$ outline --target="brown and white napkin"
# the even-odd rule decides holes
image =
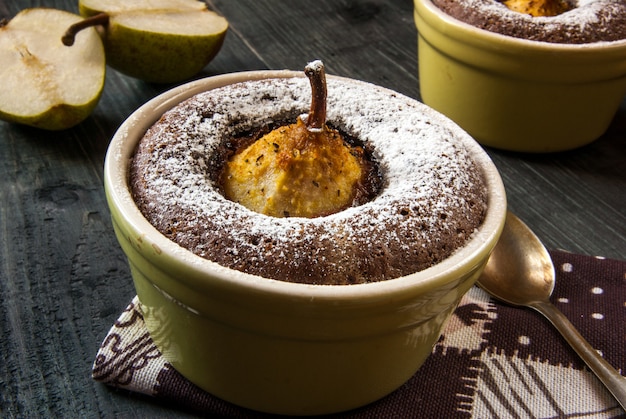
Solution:
[[[401,417],[476,418],[607,418],[626,417],[624,412],[608,392],[548,322],[533,310],[509,307],[494,301],[483,291],[475,287],[466,294],[426,363],[406,384],[388,396],[365,407],[333,416],[344,418],[397,418]],[[260,418],[270,416],[232,405],[200,389],[180,375],[161,355],[145,328],[140,304],[136,296],[110,330],[97,353],[92,373],[94,379],[115,387],[154,396],[164,402],[211,417]],[[626,262],[551,250],[557,273],[557,284],[551,300],[563,312],[585,337],[623,376],[626,372]]]

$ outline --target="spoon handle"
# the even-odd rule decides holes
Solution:
[[[551,303],[547,302],[534,302],[530,306],[545,316],[556,328],[578,354],[581,358],[613,395],[626,412],[626,378],[620,375],[580,334],[566,316]]]

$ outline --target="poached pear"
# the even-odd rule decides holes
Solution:
[[[104,87],[106,66],[103,44],[98,34],[94,29],[90,29],[79,35],[73,48],[68,48],[62,44],[61,38],[67,27],[82,20],[81,16],[69,12],[48,8],[31,8],[22,11],[9,21],[0,24],[0,81],[0,119],[50,130],[60,130],[72,127],[85,119],[97,105]]]
[[[503,3],[511,10],[521,13],[530,15],[534,17],[547,16],[545,17],[556,16],[573,8],[567,0],[504,0]]]
[[[312,92],[310,112],[297,118],[296,122],[276,128],[260,138],[236,151],[226,164],[221,175],[221,186],[226,197],[254,211],[276,217],[317,217],[334,213],[353,205],[370,193],[374,185],[368,185],[373,168],[362,147],[347,143],[340,131],[326,125],[326,97],[327,93],[323,63],[315,60],[304,69],[310,81]]]
[[[173,83],[188,79],[199,73],[214,57],[222,46],[228,27],[227,20],[207,8],[204,2],[193,0],[79,0],[79,13],[101,27],[101,33],[105,47],[107,62],[111,67],[130,76],[154,83]]]

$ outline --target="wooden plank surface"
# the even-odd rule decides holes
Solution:
[[[91,380],[90,371],[96,350],[109,327],[134,294],[128,267],[114,236],[102,186],[102,169],[108,142],[121,122],[144,102],[170,87],[145,83],[108,70],[105,92],[94,114],[83,123],[67,131],[52,133],[0,122],[0,417],[185,417],[187,413],[142,396],[112,390]],[[310,59],[324,59],[329,73],[373,82],[419,99],[416,54],[416,34],[410,0],[315,0],[211,0],[209,4],[229,19],[231,27],[222,51],[201,76],[256,69],[301,69]],[[526,155],[488,150],[500,170],[507,187],[510,207],[542,237],[548,247],[626,260],[626,105],[624,101],[607,134],[594,144],[575,151],[550,155]],[[76,2],[67,0],[38,1],[4,0],[0,5],[0,17],[10,18],[23,8],[43,5],[76,12]]]

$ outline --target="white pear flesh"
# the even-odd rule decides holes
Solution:
[[[46,8],[32,8],[23,10],[0,29],[0,81],[0,119],[50,130],[62,130],[78,124],[90,115],[96,106],[102,93],[105,81],[105,56],[102,42],[96,30],[91,28],[80,33],[72,47],[62,45],[61,38],[69,26],[82,20],[81,16],[69,12]]]
[[[226,19],[207,9],[203,2],[192,0],[79,0],[79,13],[87,18],[104,12],[109,15],[109,22],[102,32],[107,58],[107,64],[121,72],[148,82],[163,83],[173,83],[189,79],[199,73],[218,53],[223,43],[229,25]]]
[[[118,14],[124,12],[148,10],[156,11],[161,10],[176,10],[180,11],[189,10],[206,10],[206,3],[196,0],[79,0],[79,9],[81,14],[85,12],[90,15],[105,12],[111,14]]]

